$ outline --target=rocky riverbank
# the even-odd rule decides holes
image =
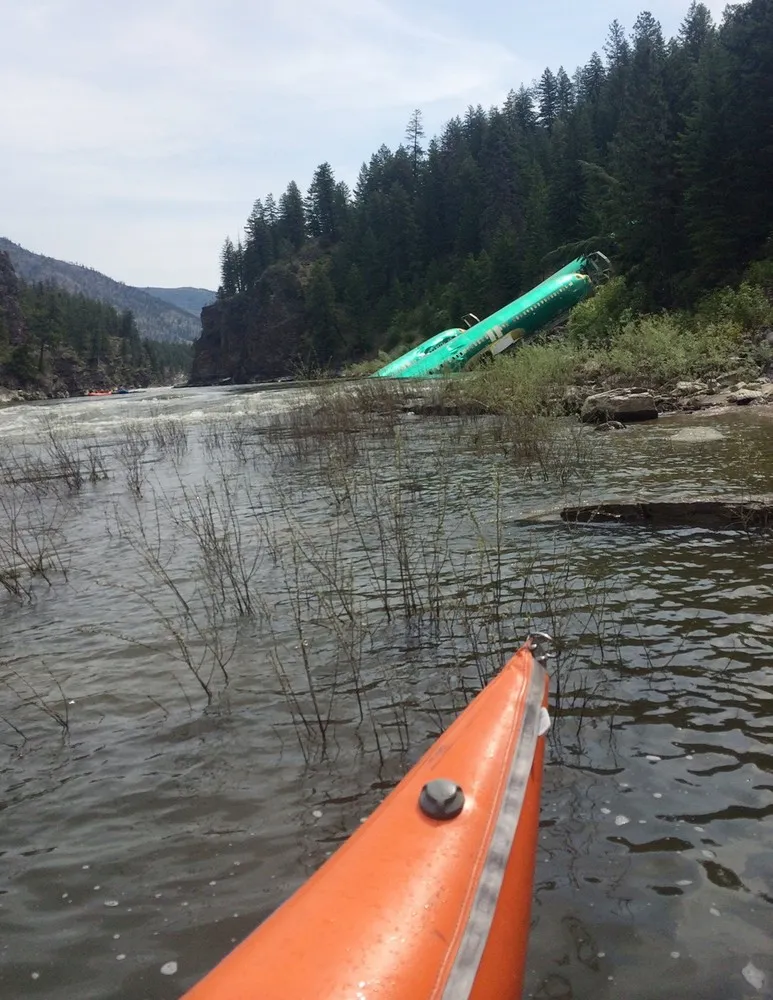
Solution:
[[[550,410],[568,416],[576,416],[584,423],[596,425],[605,429],[622,429],[626,424],[656,419],[662,414],[678,412],[692,412],[738,406],[773,404],[773,379],[764,377],[747,381],[739,380],[737,375],[730,374],[713,380],[703,381],[679,381],[666,390],[635,386],[608,388],[603,385],[570,386],[561,396],[553,399]],[[430,387],[415,388],[407,381],[393,384],[400,397],[401,409],[423,416],[473,416],[500,412],[502,400],[491,401],[477,393],[467,396],[463,382],[440,383]]]
[[[604,390],[587,394],[574,387],[566,393],[567,412],[576,412],[584,423],[605,424],[612,422],[622,424],[657,418],[661,413],[678,412],[692,412],[731,406],[743,406],[773,403],[773,380],[763,377],[750,381],[738,381],[735,374],[709,381],[680,381],[671,389],[659,392],[637,386]]]
[[[45,393],[39,390],[32,390],[10,389],[0,385],[0,407],[16,403],[33,401],[48,398]]]

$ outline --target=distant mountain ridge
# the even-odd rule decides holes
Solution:
[[[144,292],[186,311],[199,319],[202,308],[213,303],[216,299],[216,292],[206,289],[186,286],[175,288],[165,288],[148,286],[140,289]]]
[[[0,236],[0,250],[7,250],[17,276],[27,283],[50,282],[74,294],[80,293],[89,298],[108,303],[119,310],[131,310],[141,335],[155,341],[194,341],[201,335],[201,323],[199,317],[187,309],[177,305],[156,293],[190,291],[186,289],[156,289],[152,295],[147,291],[115,280],[91,268],[66,262],[31,252],[6,238]]]

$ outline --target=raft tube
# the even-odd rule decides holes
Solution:
[[[543,762],[547,681],[540,649],[530,638],[357,830],[311,878],[183,997],[187,1000],[455,1000],[520,1000],[529,929]]]

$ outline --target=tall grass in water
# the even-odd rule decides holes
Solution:
[[[56,422],[50,414],[43,419],[44,446],[52,466],[56,472],[72,491],[80,490],[85,480],[83,456],[73,428]]]
[[[539,424],[542,441],[535,435],[505,456],[476,451],[476,428],[470,420],[421,425],[402,419],[411,404],[401,397],[379,408],[369,433],[364,430],[362,398],[349,401],[353,420],[345,420],[347,402],[339,396],[333,414],[327,414],[319,401],[275,426],[266,447],[282,457],[274,472],[283,479],[283,489],[271,502],[280,515],[293,555],[292,587],[286,586],[299,638],[296,651],[288,644],[281,649],[284,690],[291,693],[295,712],[303,711],[307,731],[329,740],[331,711],[329,699],[321,706],[319,677],[307,650],[318,648],[321,627],[337,634],[336,649],[346,649],[346,676],[352,680],[359,717],[364,713],[374,731],[385,734],[380,753],[396,739],[400,747],[416,729],[407,722],[408,707],[416,698],[418,677],[447,678],[452,670],[459,682],[432,690],[432,705],[464,703],[500,666],[527,631],[534,596],[530,582],[532,552],[513,552],[504,523],[520,491],[520,462],[553,474],[547,424]],[[573,459],[562,458],[564,480],[588,458],[575,441]],[[302,466],[306,489],[288,490],[288,465]],[[406,668],[413,673],[399,699],[380,703],[376,692],[396,691],[406,679]],[[348,691],[339,678],[327,694],[342,700]],[[355,449],[345,444],[353,426],[361,428]],[[484,473],[472,471],[475,455],[485,456]],[[289,547],[277,546],[282,564]],[[320,516],[327,520],[328,530],[320,532]],[[291,673],[303,686],[287,684]],[[401,660],[401,647],[410,657]]]
[[[162,519],[163,502],[140,507],[140,498],[134,493],[135,504],[129,508],[115,507],[114,526],[118,537],[133,550],[139,561],[137,572],[131,583],[123,584],[121,589],[133,595],[147,608],[151,622],[163,630],[159,640],[143,639],[120,630],[98,628],[118,639],[156,651],[162,646],[196,683],[210,705],[221,686],[229,682],[228,665],[234,651],[234,641],[219,595],[202,585],[201,577],[190,573],[178,559],[179,540],[170,533],[168,523]]]
[[[148,605],[163,642],[169,642],[209,703],[230,683],[234,638],[247,620],[263,669],[268,665],[287,708],[288,721],[304,753],[330,749],[347,732],[380,757],[414,743],[431,718],[435,729],[444,713],[456,710],[491,677],[527,633],[537,601],[531,573],[536,553],[515,550],[506,525],[523,499],[523,481],[538,475],[557,482],[580,471],[587,457],[576,444],[559,455],[544,416],[519,421],[514,411],[506,432],[490,417],[420,421],[414,416],[416,389],[377,385],[318,388],[296,409],[259,423],[238,413],[205,429],[211,461],[206,479],[195,484],[179,476],[174,487],[145,489],[123,517],[120,532],[142,560],[141,580],[132,586]],[[239,423],[238,446],[231,447],[233,424]]]
[[[137,498],[141,497],[144,484],[146,479],[145,456],[150,444],[150,440],[145,426],[140,421],[128,421],[121,427],[121,438],[117,447],[117,456],[118,460],[125,470],[126,484],[131,494]]]
[[[10,663],[0,663],[0,684],[13,695],[16,701],[17,714],[16,720],[0,714],[0,718],[22,743],[6,744],[16,751],[28,740],[28,731],[34,724],[34,718],[41,715],[50,720],[58,726],[63,736],[69,732],[70,722],[69,702],[60,680],[50,670],[46,671],[51,681],[48,689],[44,691],[27,679]],[[19,718],[20,712],[25,718]]]
[[[125,427],[111,457],[126,471],[116,475],[111,490],[124,486],[110,519],[124,570],[121,591],[131,594],[133,613],[104,632],[164,656],[189,697],[211,705],[233,684],[267,686],[284,704],[284,723],[306,756],[349,744],[380,757],[413,748],[438,731],[501,666],[532,626],[561,632],[569,614],[556,596],[539,594],[540,549],[515,548],[509,525],[524,504],[524,483],[542,477],[551,484],[580,473],[587,458],[580,449],[558,453],[547,418],[535,412],[522,420],[513,407],[508,414],[419,420],[416,388],[375,383],[315,389],[298,409],[262,422],[256,414],[234,414],[204,428],[207,472],[192,479],[183,466],[188,454],[175,446],[176,433],[155,440],[152,421]],[[568,706],[573,688],[568,655],[563,655],[561,695]]]
[[[40,580],[50,586],[57,575],[67,576],[67,565],[63,555],[64,541],[63,527],[67,512],[70,487],[64,484],[58,467],[52,471],[41,457],[8,449],[0,453],[0,590],[15,598],[29,600],[33,597],[35,579]]]

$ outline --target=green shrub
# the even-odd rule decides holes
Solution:
[[[383,352],[379,352],[379,357],[350,364],[344,367],[341,375],[345,378],[356,379],[366,377],[377,371],[385,365],[391,359],[384,360],[385,356]]]
[[[592,297],[577,305],[571,313],[568,324],[568,336],[578,344],[599,344],[608,343],[624,323],[632,319],[634,306],[629,288],[622,277],[615,277],[596,291]]]
[[[491,363],[474,370],[462,383],[462,392],[465,397],[485,403],[494,411],[502,413],[514,411],[527,414],[549,413],[557,409],[563,393],[575,377],[582,355],[569,343],[560,341],[544,345],[525,345],[497,358]]]
[[[764,259],[751,264],[747,270],[746,279],[751,285],[755,285],[761,288],[769,300],[773,301],[773,259]]]
[[[684,379],[712,377],[738,366],[741,343],[741,329],[738,324],[725,320],[691,328],[681,317],[670,313],[656,316],[645,316],[637,320],[628,322],[608,350],[596,353],[593,357],[604,375],[618,377],[622,380],[652,386],[661,386]]]
[[[727,322],[737,325],[743,332],[754,332],[773,323],[773,307],[767,298],[762,287],[744,281],[737,289],[727,287],[714,291],[700,302],[695,313],[694,321],[697,327],[706,322]]]

